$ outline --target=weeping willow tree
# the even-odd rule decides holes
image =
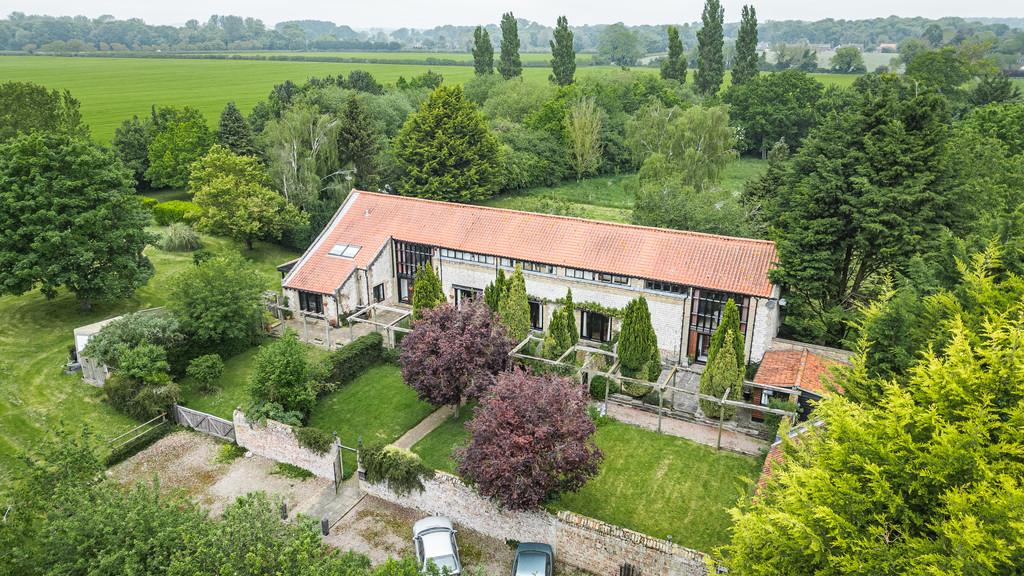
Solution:
[[[337,139],[340,125],[338,120],[329,115],[320,113],[312,106],[297,105],[286,110],[279,119],[271,121],[266,127],[264,133],[269,143],[269,163],[270,172],[276,186],[288,201],[304,211],[314,209],[319,201],[343,196],[347,181],[347,172],[343,170],[338,154]]]

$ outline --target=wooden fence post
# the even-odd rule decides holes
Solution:
[[[725,401],[728,397],[732,388],[727,388],[721,400],[720,407],[720,413],[718,429],[717,441],[716,450],[720,451],[721,447],[721,442],[722,430],[724,423],[724,417]]]

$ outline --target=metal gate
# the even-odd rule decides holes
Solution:
[[[234,426],[232,422],[216,416],[174,404],[172,411],[174,420],[180,425],[233,442],[235,442]]]

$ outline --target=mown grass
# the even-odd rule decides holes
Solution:
[[[120,122],[133,116],[149,114],[152,105],[192,106],[200,110],[213,128],[226,102],[234,101],[245,114],[259,101],[265,98],[275,84],[288,80],[301,83],[313,76],[345,74],[357,69],[368,71],[381,83],[393,83],[401,76],[408,78],[431,69],[427,64],[381,64],[195,59],[70,57],[50,56],[0,56],[0,79],[37,82],[51,88],[66,89],[81,101],[83,118],[99,141],[109,141]],[[473,78],[473,68],[469,66],[434,66],[447,82],[461,83]],[[522,74],[528,82],[547,83],[550,70],[546,67],[525,67]],[[856,75],[814,74],[822,82],[843,85],[851,85]],[[577,69],[577,77],[605,74],[619,68],[611,66],[584,66]],[[654,68],[636,68],[645,73],[658,73]],[[529,56],[541,58],[543,53]]]
[[[551,214],[557,214],[623,223],[631,223],[634,198],[632,182],[637,175],[631,173],[588,178],[578,182],[566,182],[550,187],[539,187],[494,197],[481,203],[488,206]],[[723,174],[720,186],[735,192],[741,191],[746,180],[760,176],[767,168],[767,162],[754,158],[744,157],[730,163]]]
[[[660,538],[673,536],[673,541],[690,548],[707,551],[727,542],[731,521],[728,512],[741,495],[749,494],[760,471],[761,459],[723,452],[687,440],[612,421],[600,426],[594,440],[605,456],[599,472],[579,492],[562,495],[548,506],[552,511],[568,510]],[[459,420],[449,419],[412,447],[427,465],[439,470],[453,472],[452,450],[469,440],[463,424],[471,416],[465,415]]]
[[[473,62],[473,55],[469,52],[396,51],[392,52],[371,51],[241,51],[213,52],[209,54],[228,54],[236,56],[288,57],[295,56],[312,59],[319,58],[345,58],[377,60],[395,60],[404,61],[419,60],[425,62],[429,59],[446,60],[469,63]],[[548,52],[521,52],[520,57],[523,62],[550,62],[552,55]],[[592,61],[594,55],[589,53],[577,53],[576,58],[578,63],[588,63]]]
[[[319,400],[309,419],[309,425],[319,428],[329,433],[337,433],[342,444],[354,448],[360,438],[365,446],[382,445],[392,443],[434,411],[435,407],[418,399],[416,392],[405,384],[398,367],[390,364],[383,364],[369,369],[354,380]],[[345,458],[346,475],[353,466],[352,458]]]
[[[73,328],[129,312],[167,304],[168,281],[179,271],[192,265],[192,253],[169,253],[149,246],[145,252],[156,268],[155,276],[130,298],[112,303],[97,305],[91,310],[84,310],[71,294],[63,292],[50,301],[37,291],[22,295],[0,297],[0,315],[4,320],[0,325],[0,482],[18,463],[17,454],[30,448],[50,430],[62,425],[72,432],[88,425],[100,439],[110,438],[138,424],[103,402],[102,391],[83,382],[79,374],[64,375],[62,370],[73,342]],[[203,236],[204,246],[213,251],[237,250],[254,261],[266,279],[268,288],[279,285],[280,278],[275,266],[296,256],[295,252],[260,242],[251,253],[240,245],[226,239]]]
[[[468,437],[464,426],[467,421],[472,418],[474,406],[462,406],[458,418],[450,417],[412,447],[412,451],[420,456],[426,466],[435,469],[451,473],[455,472],[456,463],[453,457],[453,450],[463,445]]]

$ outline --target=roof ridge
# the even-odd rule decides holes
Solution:
[[[692,231],[622,223],[571,216],[533,212],[505,208],[467,204],[392,194],[359,190],[354,188],[351,192],[398,199],[406,201],[446,205],[454,205],[464,208],[486,211],[501,212],[508,212],[516,214],[523,214],[551,219],[584,222],[595,225],[633,229],[650,230],[685,236],[690,236],[724,240],[732,242],[775,246],[774,241]]]

